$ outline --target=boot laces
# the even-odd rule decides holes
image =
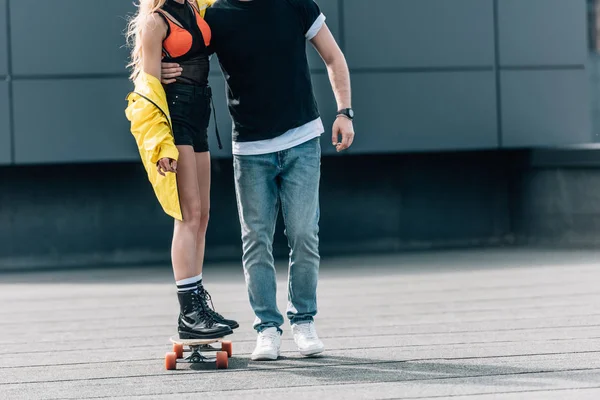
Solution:
[[[214,316],[211,312],[212,311],[206,303],[206,301],[202,294],[199,292],[192,296],[192,304],[194,308],[197,312],[199,317],[205,320],[207,324],[212,325],[216,323]]]
[[[224,319],[222,315],[215,311],[215,309],[211,296],[206,289],[202,288],[199,291],[199,295],[203,298],[205,303],[207,307],[207,312],[215,319],[225,320]],[[210,306],[207,304],[210,303]]]

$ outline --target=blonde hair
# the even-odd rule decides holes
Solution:
[[[128,45],[131,49],[130,63],[126,67],[133,69],[130,78],[133,82],[140,74],[142,70],[142,37],[143,29],[148,18],[152,15],[165,4],[166,0],[139,0],[139,3],[135,5],[138,9],[136,13],[129,21],[126,33],[126,37]]]

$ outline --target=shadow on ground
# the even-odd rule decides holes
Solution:
[[[268,371],[277,375],[277,379],[284,380],[286,375],[294,375],[309,378],[306,382],[314,382],[315,378],[322,385],[350,383],[348,384],[395,382],[416,382],[431,385],[466,385],[531,388],[555,388],[557,380],[573,381],[583,384],[600,384],[600,375],[597,369],[589,368],[573,371],[550,370],[537,367],[530,368],[488,364],[451,361],[394,361],[329,355],[317,358],[281,357],[277,362],[255,362],[245,358],[230,358],[228,371],[219,371],[219,373]],[[190,365],[192,371],[217,371],[213,364]],[[248,389],[264,387],[261,382],[255,382]]]

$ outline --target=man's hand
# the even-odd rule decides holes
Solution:
[[[335,121],[333,125],[332,144],[336,147],[336,151],[339,152],[343,151],[347,149],[352,145],[355,135],[353,126],[353,122],[349,119],[343,116],[338,116]],[[339,139],[340,135],[343,141],[339,142]]]
[[[177,77],[181,76],[182,72],[182,69],[179,64],[175,63],[167,63],[163,62],[161,65],[161,83],[166,84],[174,83]]]
[[[157,169],[159,174],[163,176],[165,176],[166,173],[171,172],[176,173],[177,171],[177,161],[169,158],[164,158],[160,159],[157,164]]]

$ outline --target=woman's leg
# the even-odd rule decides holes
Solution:
[[[197,183],[201,207],[198,231],[196,238],[195,249],[195,275],[202,275],[205,251],[205,243],[206,233],[209,221],[210,203],[211,169],[209,152],[202,152],[200,153],[195,153],[195,160]]]
[[[206,302],[205,295],[200,292],[197,284],[198,280],[197,261],[197,245],[203,219],[202,208],[202,202],[198,185],[196,162],[194,151],[191,146],[177,146],[180,153],[177,171],[177,178],[179,195],[183,216],[183,221],[175,221],[172,249],[172,258],[174,274],[178,287],[178,296],[181,308],[178,324],[179,334],[181,339],[201,338],[217,338],[233,333],[230,327],[219,323],[212,317]]]
[[[178,160],[177,181],[179,196],[183,217],[183,221],[175,220],[171,254],[175,280],[178,281],[200,275],[196,270],[197,238],[202,219],[202,207],[197,175],[196,160],[194,151],[192,146],[177,146],[180,155]]]
[[[198,184],[201,202],[201,221],[196,243],[196,275],[202,274],[205,250],[205,244],[206,232],[209,220],[210,202],[211,167],[210,162],[210,152],[196,153],[196,161]],[[229,320],[213,310],[211,313],[213,319],[219,323],[229,326],[232,329],[238,328],[239,324],[237,321],[230,319]],[[200,280],[198,283],[200,293],[208,303],[212,309],[214,306],[210,297]]]

